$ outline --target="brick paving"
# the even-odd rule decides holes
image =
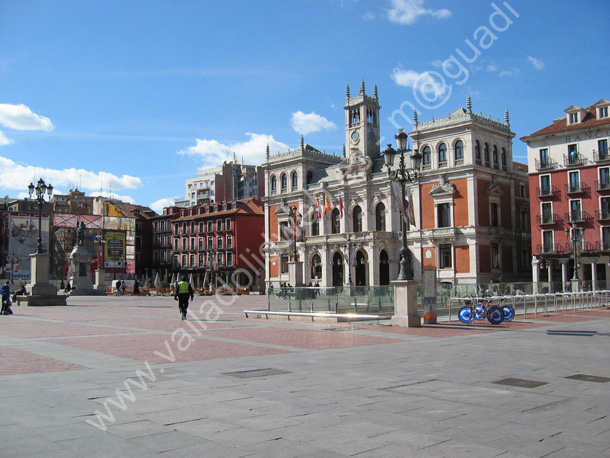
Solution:
[[[209,298],[197,297],[189,309],[192,321],[180,321],[176,302],[168,297],[109,297],[70,297],[66,307],[13,307],[14,316],[0,316],[0,425],[4,432],[0,452],[1,457],[133,456],[312,457],[352,456],[365,457],[610,456],[610,394],[602,377],[610,377],[607,355],[610,333],[610,311],[603,309],[522,317],[496,327],[480,321],[467,325],[454,321],[415,329],[395,328],[386,323],[340,323],[246,319],[243,310],[266,307],[265,296]],[[542,382],[539,387],[510,386],[511,380]]]

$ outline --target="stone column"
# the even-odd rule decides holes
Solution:
[[[391,320],[392,325],[403,327],[421,327],[421,318],[418,314],[417,309],[417,290],[418,282],[410,280],[397,280],[390,283],[394,286],[394,306],[395,308],[394,315]]]
[[[566,286],[568,283],[568,269],[567,265],[568,263],[568,259],[560,259],[561,266],[562,272],[562,276],[563,290],[565,293]]]

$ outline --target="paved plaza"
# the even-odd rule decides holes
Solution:
[[[181,322],[176,303],[171,297],[70,297],[66,307],[30,307],[13,305],[13,316],[0,316],[0,457],[325,457],[610,457],[610,309],[521,317],[502,325],[447,323],[415,329],[394,328],[387,323],[319,323],[246,318],[242,310],[265,307],[265,296],[196,298],[190,308],[191,320]]]

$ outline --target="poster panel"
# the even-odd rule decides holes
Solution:
[[[8,251],[9,255],[7,265],[9,273],[12,269],[12,280],[30,280],[30,255],[35,253],[37,249],[38,239],[38,216],[26,215],[9,215],[9,230]],[[41,235],[43,252],[48,254],[49,240],[49,220],[48,216],[43,216],[41,222]]]
[[[126,252],[125,249],[125,232],[112,232],[106,231],[105,235],[106,245],[105,243],[104,268],[120,268],[124,267],[125,257]]]

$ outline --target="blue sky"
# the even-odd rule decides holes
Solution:
[[[303,134],[306,142],[325,152],[342,154],[346,83],[355,94],[364,78],[368,94],[377,83],[381,106],[382,135],[391,141],[399,125],[407,131],[412,127],[404,116],[393,123],[388,119],[395,110],[402,110],[409,119],[416,107],[421,121],[437,118],[466,105],[467,94],[471,94],[473,110],[503,121],[505,109],[509,108],[516,160],[526,161],[526,145],[518,139],[551,123],[571,104],[587,106],[610,95],[607,88],[610,50],[607,21],[610,5],[606,0],[475,1],[425,0],[146,0],[1,0],[0,5],[0,196],[25,197],[27,185],[41,176],[63,194],[75,186],[93,196],[101,192],[158,210],[184,195],[184,182],[201,167],[218,165],[234,155],[247,163],[262,164],[267,143],[273,153],[297,147]]]

